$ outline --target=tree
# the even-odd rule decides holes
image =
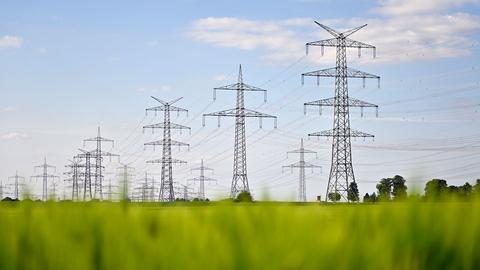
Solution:
[[[371,203],[372,202],[377,202],[378,200],[378,198],[375,192],[373,192],[370,196]]]
[[[448,190],[447,185],[447,181],[442,179],[432,179],[426,183],[425,190],[425,197],[428,199],[437,199],[445,195],[446,191]]]
[[[243,191],[238,194],[236,199],[235,200],[235,201],[240,202],[253,202],[253,198],[250,193],[246,191]]]
[[[392,178],[384,178],[380,180],[380,181],[376,186],[378,193],[378,195],[379,199],[383,201],[390,200],[391,196],[392,184]]]
[[[476,183],[473,187],[473,192],[476,196],[480,196],[480,179],[478,179],[477,178]]]
[[[407,196],[407,187],[405,184],[406,181],[402,176],[396,175],[392,178],[392,191],[391,193],[394,197],[394,199],[399,200],[405,199]]]
[[[370,202],[370,197],[368,193],[365,193],[364,197],[363,198],[363,202]]]
[[[356,202],[359,201],[359,192],[358,187],[356,183],[357,182],[351,182],[348,188],[347,199],[350,201]]]
[[[341,197],[341,195],[337,192],[332,192],[328,194],[328,199],[331,201],[335,202],[340,201]]]
[[[467,181],[464,185],[459,187],[459,195],[463,198],[469,198],[472,192],[472,185],[470,185]]]

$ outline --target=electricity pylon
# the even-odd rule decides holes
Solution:
[[[145,202],[153,200],[154,199],[150,196],[151,192],[151,190],[155,187],[150,183],[154,181],[154,179],[149,177],[147,172],[145,172],[145,176],[143,178],[139,179],[140,186],[136,188],[136,189],[140,191],[141,198],[141,202]]]
[[[314,168],[322,168],[321,166],[315,165],[305,161],[305,154],[317,154],[317,152],[309,150],[304,148],[304,143],[302,137],[300,147],[299,149],[287,152],[287,159],[289,154],[299,154],[300,158],[299,162],[284,166],[282,166],[282,172],[284,168],[289,168],[293,171],[294,168],[299,168],[299,176],[298,197],[298,202],[307,202],[306,193],[306,185],[305,168],[311,168],[313,173]]]
[[[103,179],[103,168],[102,164],[103,160],[103,157],[114,157],[114,156],[118,157],[118,155],[103,151],[102,148],[102,143],[111,142],[113,147],[114,140],[108,139],[101,136],[100,127],[98,127],[97,136],[93,138],[85,139],[84,142],[84,148],[87,141],[88,142],[96,142],[96,148],[94,151],[93,156],[95,159],[95,176],[94,191],[93,198],[103,199],[102,185]]]
[[[275,129],[277,126],[277,117],[245,108],[244,101],[244,96],[245,92],[264,92],[264,102],[266,102],[266,90],[253,86],[248,85],[243,82],[242,68],[240,64],[239,68],[238,81],[237,83],[220,87],[214,88],[213,95],[214,101],[216,98],[216,90],[236,91],[237,96],[236,101],[236,108],[216,112],[203,115],[203,126],[205,126],[205,116],[214,116],[218,117],[218,126],[220,126],[220,121],[221,117],[235,117],[235,134],[234,157],[233,174],[230,197],[234,198],[242,191],[250,192],[247,175],[246,145],[245,128],[245,118],[250,117],[259,118],[260,129],[262,126],[262,118],[273,118]]]
[[[18,171],[17,170],[15,176],[10,176],[9,179],[14,179],[14,184],[13,182],[14,190],[14,198],[18,200],[19,198],[19,180],[25,181],[25,178],[21,176],[18,175]]]
[[[193,188],[188,185],[184,185],[180,183],[175,183],[177,184],[175,190],[176,188],[176,193],[179,195],[176,197],[183,197],[181,198],[185,201],[189,201],[190,200],[190,196],[194,194]]]
[[[190,181],[195,182],[199,181],[199,186],[198,199],[203,200],[205,200],[205,182],[217,182],[217,180],[212,178],[206,177],[205,176],[205,171],[213,171],[213,169],[204,166],[204,161],[205,160],[201,159],[201,165],[200,167],[191,169],[191,171],[197,171],[201,172],[199,176],[191,179],[188,179],[187,182]]]
[[[119,163],[123,166],[116,168],[121,171],[118,175],[120,179],[120,182],[122,186],[121,199],[125,201],[130,199],[129,198],[129,182],[133,175],[134,168],[129,166],[129,164],[127,164]]]
[[[31,176],[31,178],[42,178],[43,183],[42,194],[42,200],[45,201],[48,199],[48,180],[51,179],[54,181],[55,178],[58,178],[58,176],[49,173],[48,169],[54,169],[55,172],[55,167],[47,164],[46,158],[44,158],[44,163],[41,165],[33,167],[36,168],[34,169],[41,168],[42,170],[41,174],[37,175]]]
[[[155,114],[159,111],[164,113],[164,119],[163,123],[160,123],[144,126],[143,129],[152,129],[152,133],[156,129],[163,129],[163,136],[162,140],[146,143],[145,146],[154,146],[161,145],[163,150],[161,159],[147,161],[147,163],[159,163],[162,165],[161,176],[161,181],[159,197],[159,201],[164,202],[171,202],[175,201],[174,185],[173,178],[173,171],[172,164],[177,163],[187,163],[177,159],[173,159],[171,149],[172,145],[179,146],[189,146],[189,144],[177,141],[171,139],[171,130],[176,129],[180,130],[185,129],[191,129],[189,127],[170,122],[170,114],[172,111],[176,111],[177,115],[181,112],[186,112],[188,115],[188,110],[178,107],[172,105],[182,99],[182,97],[168,102],[159,99],[152,96],[152,97],[162,105],[146,109],[146,112],[154,110]]]
[[[80,171],[81,168],[85,166],[81,164],[81,159],[77,157],[75,157],[71,160],[69,160],[70,164],[65,166],[70,169],[70,171],[65,173],[66,174],[72,176],[69,178],[65,180],[67,181],[71,181],[72,183],[72,201],[78,201],[80,198],[80,190],[79,179],[81,175],[83,175]]]
[[[334,38],[306,43],[307,55],[309,46],[320,46],[323,55],[324,47],[336,47],[336,67],[304,73],[302,75],[302,85],[305,76],[310,76],[317,77],[317,85],[320,77],[335,77],[335,97],[306,103],[303,106],[319,106],[320,108],[324,106],[333,106],[334,112],[334,116],[333,129],[309,134],[309,136],[329,137],[333,137],[331,167],[327,189],[326,200],[331,200],[336,201],[338,196],[342,199],[349,201],[347,196],[350,182],[355,182],[355,179],[352,162],[351,147],[351,137],[373,138],[373,135],[350,129],[350,120],[349,107],[361,107],[363,116],[363,108],[368,107],[376,108],[378,113],[378,106],[374,104],[349,97],[348,88],[348,78],[359,78],[363,79],[363,86],[365,86],[365,79],[377,79],[380,88],[380,78],[381,77],[347,67],[346,48],[358,48],[358,57],[360,57],[362,48],[373,49],[373,57],[375,57],[376,49],[374,46],[361,42],[353,40],[348,37],[366,26],[366,24],[344,32],[339,32],[315,21],[315,23],[331,34]]]

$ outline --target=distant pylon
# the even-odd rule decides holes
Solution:
[[[204,166],[204,161],[205,160],[201,159],[201,165],[200,167],[191,169],[191,171],[200,171],[200,175],[197,177],[190,179],[186,180],[188,181],[199,182],[199,186],[198,199],[203,200],[205,200],[205,182],[217,182],[217,180],[212,178],[206,177],[205,176],[205,171],[213,171],[213,169]]]
[[[151,181],[152,183],[154,179],[149,177],[147,172],[145,172],[145,176],[143,178],[139,179],[139,182],[140,186],[136,189],[139,190],[140,190],[140,198],[141,202],[143,202],[152,201],[153,199],[151,196],[151,190],[153,189],[153,185],[151,185]]]
[[[17,170],[15,176],[13,176],[9,177],[9,181],[10,179],[14,179],[14,185],[13,183],[14,189],[14,198],[18,200],[19,198],[19,180],[25,181],[25,178],[21,176],[18,175],[18,171]]]
[[[244,101],[244,92],[251,91],[264,92],[264,102],[266,102],[266,90],[243,83],[242,67],[239,65],[238,83],[215,88],[213,98],[216,99],[216,91],[219,90],[236,91],[237,96],[236,103],[236,108],[207,114],[203,114],[203,126],[205,126],[205,116],[218,116],[218,126],[220,126],[220,117],[235,117],[235,135],[234,156],[233,175],[230,195],[233,199],[242,191],[250,192],[248,181],[247,172],[246,147],[245,126],[245,118],[250,117],[259,118],[260,129],[262,126],[262,118],[273,118],[275,121],[275,129],[277,125],[277,117],[245,108]]]
[[[42,194],[42,200],[45,201],[48,199],[48,180],[58,178],[58,176],[49,173],[47,169],[54,169],[55,171],[55,167],[47,164],[46,158],[44,158],[44,162],[42,165],[36,166],[35,165],[35,169],[40,168],[42,169],[41,174],[32,176],[31,178],[42,178],[43,183]]]
[[[303,137],[301,140],[300,149],[295,150],[287,152],[287,158],[289,154],[299,154],[300,158],[299,162],[284,166],[281,168],[290,168],[293,172],[293,168],[299,168],[299,175],[298,198],[298,202],[307,202],[306,193],[305,168],[312,168],[312,172],[314,168],[322,168],[321,166],[315,165],[305,161],[305,154],[317,154],[317,152],[309,150],[304,148]]]
[[[163,129],[163,136],[162,140],[146,143],[145,146],[153,146],[162,145],[162,158],[154,160],[147,161],[147,163],[158,163],[162,165],[160,190],[159,197],[159,201],[164,202],[171,202],[175,201],[174,185],[173,178],[173,171],[172,164],[177,163],[185,163],[187,162],[175,159],[172,158],[171,149],[172,145],[179,146],[189,146],[188,144],[171,139],[171,130],[174,129],[191,129],[188,127],[170,122],[170,112],[175,111],[179,114],[179,112],[184,112],[188,113],[188,110],[178,107],[172,105],[183,98],[179,98],[168,102],[159,99],[152,96],[152,98],[162,104],[159,106],[146,109],[146,112],[151,111],[157,112],[160,111],[164,113],[164,122],[151,125],[144,126],[143,129],[153,129]]]
[[[66,174],[71,176],[71,178],[65,180],[73,182],[72,183],[72,196],[71,194],[72,201],[76,201],[80,200],[80,186],[79,179],[82,174],[80,170],[83,166],[81,163],[81,159],[77,157],[74,157],[71,161],[70,159],[70,164],[65,166],[70,169],[70,171],[65,173]]]
[[[350,182],[355,182],[355,179],[352,162],[351,147],[351,137],[373,138],[373,135],[350,129],[350,120],[349,107],[360,107],[363,115],[363,108],[368,107],[376,108],[378,113],[378,106],[373,104],[349,97],[348,88],[348,82],[347,78],[362,78],[364,87],[366,78],[378,79],[378,87],[380,87],[380,77],[347,67],[347,63],[346,48],[358,48],[358,57],[360,57],[362,48],[366,48],[373,49],[373,56],[375,57],[376,50],[374,46],[350,39],[348,37],[366,26],[366,24],[356,28],[343,32],[339,32],[315,21],[315,23],[331,34],[334,38],[320,41],[310,42],[306,44],[307,52],[309,46],[320,46],[323,55],[324,47],[336,47],[336,67],[327,69],[319,70],[302,74],[302,85],[304,76],[312,76],[317,77],[317,85],[320,77],[335,77],[335,97],[306,103],[305,106],[319,106],[321,112],[322,106],[333,106],[334,112],[334,118],[333,129],[314,133],[308,134],[310,136],[333,137],[331,167],[327,189],[326,200],[330,200],[334,201],[341,199],[348,201],[348,191]]]
[[[125,200],[129,200],[129,184],[130,180],[133,175],[133,170],[135,169],[131,167],[127,164],[119,163],[123,166],[116,168],[120,171],[119,176],[122,187],[122,194],[121,199],[125,201]]]
[[[107,142],[111,142],[113,146],[114,140],[109,139],[101,137],[100,127],[98,127],[97,136],[93,138],[85,139],[84,142],[84,148],[86,142],[96,142],[96,148],[92,154],[95,159],[95,178],[93,198],[99,199],[103,199],[102,185],[103,179],[103,166],[102,168],[103,157],[111,157],[115,156],[118,157],[118,155],[103,151],[102,148],[102,143]]]

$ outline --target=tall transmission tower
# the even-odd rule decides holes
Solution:
[[[206,177],[205,175],[205,171],[213,171],[213,169],[204,166],[204,161],[205,160],[201,159],[201,165],[200,167],[191,169],[191,171],[199,171],[200,175],[197,177],[190,179],[186,180],[188,181],[199,182],[199,186],[198,199],[203,200],[205,200],[205,182],[217,182],[217,180],[212,178]]]
[[[293,171],[294,167],[299,169],[299,176],[298,197],[298,202],[307,202],[306,193],[306,183],[305,168],[311,168],[313,172],[314,168],[322,168],[321,166],[315,165],[305,161],[305,154],[317,154],[317,152],[309,150],[304,148],[304,142],[302,137],[300,147],[299,149],[287,152],[287,159],[289,154],[299,154],[300,158],[299,162],[294,163],[289,165],[283,166],[282,169],[289,168]]]
[[[18,175],[18,171],[15,172],[17,173],[13,176],[10,176],[9,179],[14,179],[14,184],[13,182],[14,190],[14,198],[18,200],[19,198],[19,188],[20,180],[25,181],[25,178],[21,176]]]
[[[214,101],[216,98],[216,90],[236,91],[237,96],[235,108],[216,112],[203,115],[203,126],[205,126],[205,116],[214,116],[218,117],[218,126],[220,126],[220,121],[221,117],[235,117],[235,133],[234,156],[233,175],[230,194],[231,198],[235,198],[242,191],[250,192],[248,181],[247,172],[246,147],[245,124],[245,118],[250,117],[259,118],[260,129],[262,126],[262,118],[273,118],[275,129],[277,126],[277,117],[245,108],[244,101],[244,96],[245,92],[264,92],[264,102],[266,102],[267,96],[267,90],[262,89],[257,87],[248,85],[243,82],[242,68],[240,64],[237,83],[215,88],[214,87],[213,95]]]
[[[103,199],[102,187],[103,177],[103,168],[102,163],[104,157],[114,157],[114,156],[118,157],[118,155],[103,151],[102,148],[102,144],[106,142],[114,144],[114,140],[108,139],[101,136],[100,126],[98,127],[97,136],[93,138],[85,139],[84,142],[84,147],[87,142],[96,142],[96,148],[94,151],[93,156],[95,159],[95,174],[94,192],[93,197],[96,198]]]
[[[172,152],[171,150],[172,146],[189,146],[189,144],[177,141],[171,139],[171,130],[176,129],[181,130],[186,129],[190,130],[190,127],[177,124],[170,121],[170,112],[177,112],[177,116],[181,112],[186,112],[188,116],[188,110],[178,107],[172,105],[182,99],[182,97],[176,99],[169,102],[164,101],[152,96],[152,98],[162,105],[146,109],[146,114],[148,111],[163,112],[164,116],[164,122],[145,126],[142,129],[152,129],[152,133],[156,129],[163,129],[163,137],[161,140],[145,143],[145,146],[153,146],[154,148],[158,145],[162,146],[162,158],[154,160],[147,161],[147,163],[158,164],[162,164],[161,175],[161,180],[159,196],[159,202],[171,202],[175,201],[174,185],[173,178],[173,171],[172,164],[179,163],[187,163],[184,161],[172,158]]]
[[[35,169],[41,168],[41,174],[35,175],[30,178],[37,178],[35,179],[41,178],[43,183],[42,194],[42,200],[45,201],[48,199],[48,179],[52,179],[53,182],[58,176],[49,173],[49,169],[54,169],[55,172],[55,167],[51,165],[47,164],[46,158],[44,158],[44,162],[42,165],[36,166],[35,165]]]
[[[306,51],[308,55],[308,46],[320,46],[323,56],[324,47],[336,47],[336,67],[309,72],[302,74],[302,85],[305,76],[310,76],[317,77],[317,85],[319,82],[320,77],[335,77],[335,97],[305,103],[304,106],[317,106],[321,108],[324,106],[332,106],[334,111],[334,116],[333,129],[309,134],[309,136],[329,137],[333,137],[331,166],[326,196],[326,200],[337,200],[338,195],[347,202],[348,200],[347,194],[350,182],[355,182],[355,179],[352,162],[351,147],[351,138],[361,137],[362,138],[373,138],[373,135],[351,129],[349,107],[360,107],[363,115],[363,108],[369,107],[376,108],[378,113],[378,106],[374,104],[349,97],[348,88],[348,78],[359,78],[363,79],[363,86],[365,86],[365,79],[377,79],[380,88],[380,78],[381,77],[347,67],[347,63],[346,48],[354,48],[358,49],[358,56],[360,57],[362,48],[372,49],[374,58],[377,50],[374,46],[347,38],[367,25],[366,24],[344,32],[339,32],[315,21],[315,23],[332,35],[333,38],[325,40],[317,41],[306,43]]]

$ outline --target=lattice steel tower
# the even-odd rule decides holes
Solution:
[[[21,176],[18,175],[18,171],[17,170],[15,176],[10,176],[9,179],[14,179],[14,184],[13,182],[14,190],[14,198],[18,200],[19,198],[19,186],[20,182],[19,180],[25,181],[25,178]]]
[[[204,166],[204,161],[205,160],[201,159],[201,166],[197,168],[191,169],[191,171],[199,171],[201,174],[197,177],[190,179],[186,180],[188,181],[199,182],[199,186],[198,199],[203,200],[205,200],[205,182],[216,182],[217,180],[205,176],[205,171],[213,171],[213,169]]]
[[[308,55],[308,46],[320,46],[323,55],[324,47],[336,47],[336,67],[332,68],[315,71],[302,74],[302,85],[304,80],[304,76],[312,76],[317,77],[317,85],[320,77],[335,77],[335,97],[306,103],[305,106],[319,106],[321,111],[321,106],[333,106],[334,112],[334,118],[333,129],[314,133],[307,135],[312,136],[333,137],[331,167],[327,189],[326,200],[329,200],[329,194],[335,194],[333,198],[337,197],[338,193],[342,199],[348,201],[347,194],[350,182],[355,182],[355,179],[352,162],[351,147],[351,137],[373,138],[374,136],[366,133],[350,129],[349,107],[360,107],[363,115],[363,108],[368,107],[376,108],[378,113],[378,106],[373,104],[349,97],[348,88],[348,82],[347,78],[359,78],[363,79],[363,86],[365,86],[365,79],[370,78],[377,79],[380,88],[380,77],[347,67],[346,48],[358,48],[358,57],[360,57],[362,48],[372,49],[374,58],[376,53],[376,48],[371,45],[350,39],[348,37],[366,26],[366,24],[341,33],[315,21],[315,23],[331,34],[334,38],[306,43],[306,51]]]
[[[298,198],[298,202],[307,202],[306,195],[306,185],[305,168],[311,168],[313,172],[314,168],[322,168],[321,166],[315,165],[305,161],[305,154],[317,154],[317,152],[309,150],[304,148],[304,143],[302,137],[300,147],[299,149],[287,152],[287,159],[289,154],[299,154],[300,158],[299,162],[284,166],[282,166],[282,169],[289,168],[293,171],[294,168],[299,168],[299,175]]]
[[[110,142],[113,146],[114,141],[103,137],[101,137],[100,127],[98,127],[97,133],[96,137],[84,140],[84,148],[86,142],[96,142],[96,148],[93,152],[91,156],[95,158],[95,172],[94,176],[95,176],[94,190],[93,197],[96,198],[103,199],[103,194],[102,190],[103,184],[103,165],[102,167],[103,157],[110,157],[114,156],[118,157],[118,155],[103,151],[102,148],[102,143]]]
[[[264,92],[264,102],[266,102],[266,90],[243,83],[242,68],[240,64],[237,83],[216,88],[214,88],[213,97],[215,101],[216,97],[216,91],[219,90],[236,91],[237,95],[236,104],[236,108],[207,114],[203,114],[203,126],[205,126],[205,116],[218,116],[218,126],[220,126],[220,117],[235,117],[235,134],[234,157],[233,174],[230,197],[234,198],[242,191],[250,192],[247,175],[246,148],[245,125],[245,117],[252,117],[259,118],[260,127],[262,127],[262,118],[275,118],[275,129],[277,124],[277,117],[245,108],[244,103],[244,93],[250,91],[257,91]]]
[[[159,201],[164,202],[173,202],[175,199],[172,164],[177,163],[187,163],[184,161],[173,159],[171,149],[172,145],[179,146],[189,146],[189,144],[177,141],[171,139],[171,129],[191,129],[188,127],[170,122],[170,112],[175,111],[179,114],[181,112],[186,112],[188,115],[188,110],[174,106],[172,105],[182,99],[182,97],[168,102],[166,102],[152,96],[152,98],[161,103],[161,106],[154,107],[146,109],[146,112],[151,111],[157,112],[160,111],[164,113],[164,122],[151,125],[144,126],[143,129],[152,129],[152,133],[156,129],[163,129],[163,136],[162,140],[146,143],[145,146],[152,146],[161,145],[163,150],[161,159],[147,161],[147,163],[161,163],[162,165]]]
[[[44,162],[42,165],[36,166],[35,165],[35,169],[37,168],[41,168],[42,170],[41,174],[32,176],[31,178],[42,178],[43,182],[42,195],[42,200],[45,201],[48,199],[48,180],[58,178],[58,176],[49,173],[48,170],[50,169],[54,169],[55,171],[55,167],[48,164],[47,163],[46,158],[44,158]]]

